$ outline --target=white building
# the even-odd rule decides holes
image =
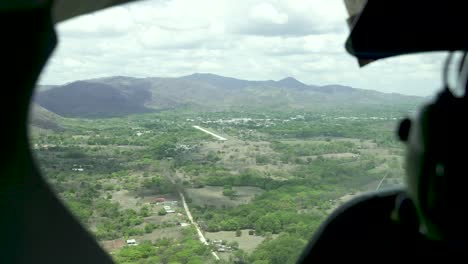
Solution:
[[[170,206],[164,206],[164,211],[165,209],[166,213],[175,213],[175,209],[174,211]]]
[[[127,243],[127,245],[131,246],[135,246],[139,244],[137,244],[135,239],[130,239],[126,241]]]

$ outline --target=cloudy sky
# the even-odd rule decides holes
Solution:
[[[430,95],[441,87],[440,75],[441,67],[445,54],[413,55],[383,60],[360,69],[355,61],[343,48],[348,32],[345,20],[347,16],[343,0],[267,0],[263,1],[245,0],[240,1],[224,0],[151,0],[132,3],[76,18],[59,24],[57,28],[60,42],[41,79],[40,84],[61,84],[76,80],[116,75],[139,77],[175,77],[200,72],[205,72],[251,80],[276,80],[291,76],[305,83],[318,85],[341,84],[361,88],[418,95]]]

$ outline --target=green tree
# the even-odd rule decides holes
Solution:
[[[255,227],[256,231],[261,232],[268,232],[277,233],[280,231],[281,227],[281,223],[278,218],[271,214],[270,214],[263,216],[255,223]]]
[[[147,223],[149,224],[146,224],[144,228],[146,234],[147,233],[151,233],[156,227],[156,225],[152,223]]]
[[[140,210],[140,214],[142,217],[146,217],[150,216],[150,211],[149,207],[145,205],[146,206],[143,206]]]
[[[251,262],[256,263],[259,261],[269,261],[266,263],[275,264],[294,264],[297,260],[306,244],[306,240],[299,239],[290,235],[282,235],[277,238],[272,240],[266,240],[255,249],[250,258]]]
[[[233,255],[234,255],[234,263],[242,264],[246,264],[249,263],[248,258],[248,254],[244,251],[240,249],[236,251],[235,251]]]
[[[144,243],[136,246],[126,247],[122,248],[117,254],[116,257],[119,263],[120,262],[134,262],[141,259],[147,258],[152,255],[154,255],[155,250],[153,246],[149,243]]]
[[[158,215],[163,216],[167,214],[166,210],[163,208],[158,211]]]
[[[237,195],[237,192],[231,188],[233,187],[229,185],[228,186],[224,186],[223,193],[223,195],[229,197],[230,199],[234,199]]]

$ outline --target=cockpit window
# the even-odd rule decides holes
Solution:
[[[43,175],[73,213],[117,263],[214,263],[219,260],[229,263],[294,263],[318,227],[333,210],[362,193],[398,187],[403,184],[403,149],[395,135],[397,120],[413,112],[438,86],[441,54],[421,56],[416,55],[376,62],[361,70],[353,58],[345,53],[344,44],[347,34],[345,7],[341,1],[242,1],[141,1],[76,18],[58,25],[59,47],[42,76],[33,102],[30,121],[30,142]]]

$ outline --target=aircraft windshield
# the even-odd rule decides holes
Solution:
[[[348,33],[345,7],[341,1],[217,1],[166,0],[138,2],[76,18],[58,25],[59,47],[46,69],[37,88],[30,119],[30,141],[41,170],[58,195],[118,263],[232,263],[293,264],[318,227],[334,209],[361,193],[397,187],[403,184],[403,149],[395,135],[397,120],[411,112],[439,87],[442,53],[426,56],[415,55],[375,62],[360,70],[355,60],[345,52],[344,43]]]

